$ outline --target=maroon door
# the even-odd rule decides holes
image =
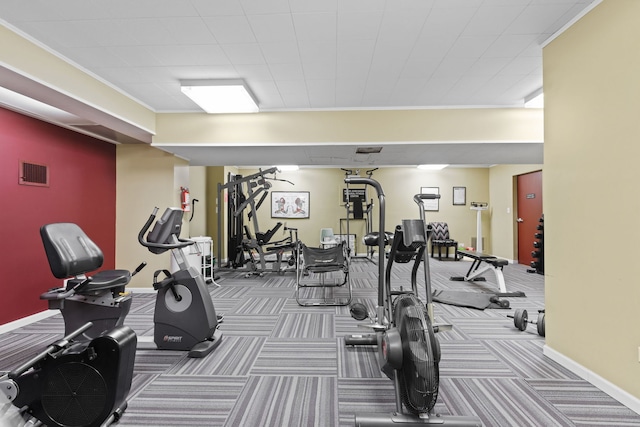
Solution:
[[[518,263],[529,266],[534,259],[531,253],[534,249],[533,242],[537,240],[535,234],[539,232],[538,227],[541,223],[539,221],[543,213],[542,198],[542,171],[538,171],[517,176],[517,197],[518,247]]]

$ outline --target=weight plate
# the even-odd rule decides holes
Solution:
[[[545,313],[540,313],[538,314],[537,323],[537,332],[540,336],[545,337]]]
[[[514,316],[514,323],[515,327],[521,331],[527,330],[526,329],[528,325],[528,314],[526,310],[522,309],[516,309]]]

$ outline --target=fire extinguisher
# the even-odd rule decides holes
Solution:
[[[190,207],[190,196],[189,189],[185,187],[181,187],[181,207],[184,212],[188,212],[191,210]]]

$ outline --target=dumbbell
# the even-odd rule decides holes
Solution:
[[[527,310],[523,309],[516,309],[514,315],[507,315],[507,317],[514,319],[514,323],[515,327],[521,331],[525,331],[529,323],[532,324],[537,325],[537,332],[540,336],[545,337],[545,310],[538,310],[538,316],[537,321],[533,321],[528,319],[528,314]]]
[[[500,300],[499,296],[491,296],[490,298],[490,302],[496,304],[501,308],[509,308],[510,306],[510,304],[509,300],[501,299]]]

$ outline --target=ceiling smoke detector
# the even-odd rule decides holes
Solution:
[[[381,152],[383,147],[381,146],[373,146],[371,147],[359,147],[356,149],[356,153],[359,154],[376,154]]]

